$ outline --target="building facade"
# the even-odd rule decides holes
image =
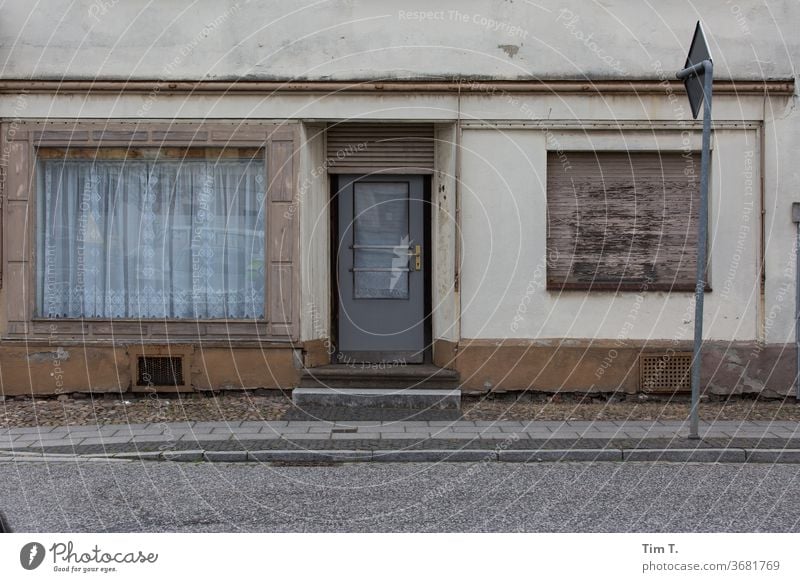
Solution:
[[[379,370],[428,364],[457,371],[463,391],[502,390],[668,392],[684,389],[691,355],[701,121],[694,121],[676,71],[682,67],[696,20],[703,20],[715,61],[703,387],[714,393],[788,394],[794,382],[795,229],[790,204],[800,200],[800,175],[792,158],[800,148],[796,85],[800,10],[794,2],[743,1],[702,6],[671,0],[652,6],[627,0],[603,3],[442,2],[434,9],[424,2],[200,2],[196,4],[57,0],[46,13],[18,0],[0,8],[2,155],[2,287],[0,291],[0,371],[4,395],[141,390],[223,390],[296,387],[308,370],[333,364]]]

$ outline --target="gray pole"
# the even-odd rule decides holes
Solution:
[[[796,224],[796,240],[795,244],[796,264],[796,295],[795,318],[795,336],[796,358],[795,383],[796,400],[800,401],[800,203],[796,202],[792,204],[792,219]]]
[[[695,299],[694,338],[691,384],[690,439],[699,439],[699,401],[701,370],[701,356],[703,325],[704,295],[706,275],[708,224],[708,192],[711,128],[712,91],[713,83],[713,64],[709,59],[679,72],[677,78],[682,79],[702,71],[704,75],[704,105],[700,181],[700,200],[697,248]]]

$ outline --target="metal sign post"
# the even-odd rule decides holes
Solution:
[[[794,378],[796,400],[800,401],[800,203],[794,202],[792,205],[792,219],[796,226],[795,256],[796,268],[796,290],[795,313],[795,337],[796,359],[795,380]]]
[[[708,218],[708,190],[710,154],[713,64],[701,23],[698,21],[684,68],[677,75],[678,79],[683,80],[691,106],[693,117],[697,119],[701,105],[703,105],[703,125],[700,182],[700,206],[698,230],[695,299],[694,342],[691,383],[690,439],[699,439],[699,402],[704,298],[707,256]]]

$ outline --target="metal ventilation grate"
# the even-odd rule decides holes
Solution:
[[[137,370],[137,386],[182,386],[184,383],[183,370],[183,358],[179,357],[171,357],[139,356]]]
[[[664,393],[687,392],[691,390],[691,375],[692,353],[688,352],[673,352],[671,353],[645,354],[640,356],[640,391],[650,393]]]

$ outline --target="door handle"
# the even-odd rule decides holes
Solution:
[[[420,271],[422,267],[421,258],[421,245],[415,245],[412,255],[414,258],[414,266],[416,271]]]

